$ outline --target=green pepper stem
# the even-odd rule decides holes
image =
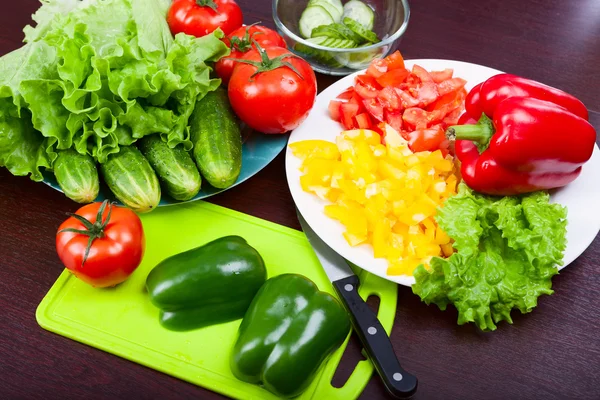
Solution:
[[[492,120],[483,113],[477,124],[473,124],[457,125],[449,127],[446,132],[447,137],[451,140],[469,140],[487,146],[495,131]]]

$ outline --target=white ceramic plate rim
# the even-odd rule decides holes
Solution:
[[[388,264],[387,260],[374,258],[371,245],[350,246],[343,237],[344,228],[342,224],[326,216],[323,210],[327,202],[310,193],[304,192],[300,185],[300,160],[293,155],[288,147],[286,151],[286,173],[289,187],[294,201],[299,211],[319,237],[344,258],[362,268],[378,276],[405,286],[411,286],[415,281],[413,277],[405,276],[390,276],[386,273]],[[600,185],[597,184],[596,175],[600,170],[600,150],[596,144],[591,160],[586,163],[579,178],[565,187],[551,193],[551,201],[565,205],[568,209],[567,238],[568,242],[564,257],[564,263],[559,270],[569,265],[587,249],[600,230]],[[336,136],[344,129],[328,115],[328,103],[347,88],[353,85],[354,77],[365,71],[358,71],[338,81],[320,93],[310,114],[303,124],[291,133],[288,144],[303,140],[320,139],[334,142]],[[428,70],[442,70],[446,68],[454,68],[454,76],[467,79],[467,91],[478,83],[502,71],[475,64],[453,60],[431,59],[406,60],[407,69],[416,63]]]

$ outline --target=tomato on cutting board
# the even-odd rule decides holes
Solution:
[[[111,205],[107,201],[84,205],[61,224],[56,235],[56,247],[59,258],[67,268],[79,279],[95,287],[111,287],[123,282],[135,271],[141,262],[145,251],[145,237],[141,221],[137,214],[129,208]]]
[[[227,35],[236,29],[242,26],[243,20],[243,15],[241,10],[237,3],[233,0],[174,0],[171,5],[167,17],[167,21],[173,35],[183,32],[189,35],[200,37],[207,35],[219,28]]]
[[[251,25],[249,26],[243,26],[230,33],[223,41],[230,47],[231,52],[229,56],[221,58],[215,65],[215,71],[226,85],[229,81],[236,63],[235,59],[243,58],[250,50],[256,49],[254,42],[258,43],[262,48],[277,47],[288,48],[285,40],[275,31],[266,27],[258,25]]]
[[[306,61],[292,53],[288,49],[277,47],[270,47],[264,50],[259,45],[256,50],[252,50],[239,60],[233,71],[228,88],[229,99],[232,107],[240,119],[252,128],[260,132],[270,134],[280,134],[294,129],[306,119],[316,100],[317,86],[315,73]]]
[[[445,136],[445,131],[448,126],[456,124],[463,111],[467,93],[464,87],[466,82],[463,78],[453,77],[453,70],[429,71],[416,64],[410,69],[406,68],[402,55],[397,51],[384,58],[373,60],[365,72],[356,76],[354,85],[343,92],[329,104],[329,115],[347,130],[358,129],[371,129],[383,135],[384,130],[382,126],[386,124],[399,132],[408,141],[410,149],[416,152],[441,150],[445,153],[450,145]]]

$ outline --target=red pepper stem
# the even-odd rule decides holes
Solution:
[[[477,124],[473,124],[457,125],[449,127],[446,132],[447,137],[451,140],[469,140],[487,146],[495,131],[492,120],[483,113]]]

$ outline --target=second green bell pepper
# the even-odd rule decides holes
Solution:
[[[204,245],[167,258],[157,265],[149,274],[146,281],[146,287],[152,303],[160,309],[160,323],[167,329],[179,331],[189,330],[242,318],[255,295],[265,281],[267,275],[265,265],[261,255],[242,238],[238,236],[227,236],[215,240]]]
[[[321,364],[342,344],[350,331],[351,325],[347,312],[338,300],[328,293],[321,292],[313,282],[304,276],[296,274],[284,274],[268,279],[256,295],[244,317],[239,329],[238,337],[231,354],[230,365],[233,374],[240,380],[256,384],[261,383],[266,389],[280,397],[294,397],[300,394],[309,386]]]

